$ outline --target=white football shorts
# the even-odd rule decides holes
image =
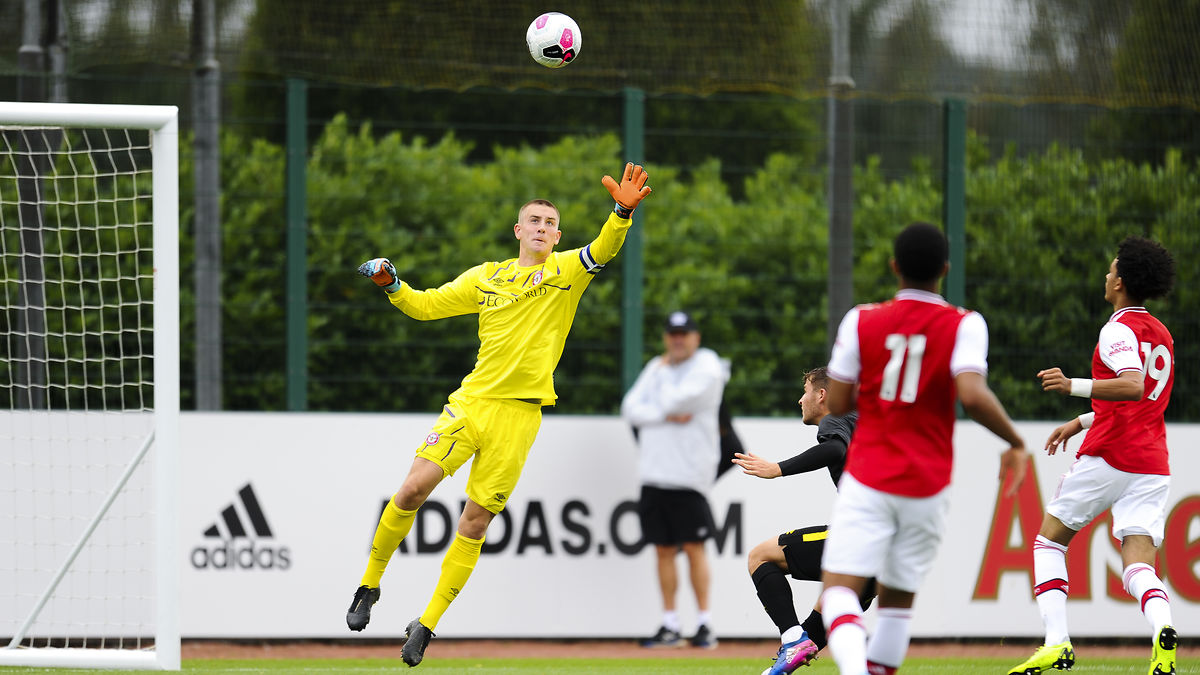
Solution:
[[[892,589],[916,593],[932,566],[944,532],[948,501],[948,491],[944,490],[930,497],[917,498],[892,495],[864,485],[847,473],[841,478],[822,559],[822,569],[829,572],[871,578]]]
[[[1163,475],[1130,473],[1113,468],[1100,457],[1086,455],[1078,458],[1067,473],[1062,476],[1056,494],[1047,507],[1047,512],[1072,530],[1079,531],[1105,510],[1111,508],[1113,521],[1112,535],[1120,541],[1127,535],[1149,535],[1156,547],[1161,545],[1164,532],[1166,508],[1170,484],[1170,476]]]

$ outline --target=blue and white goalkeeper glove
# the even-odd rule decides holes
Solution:
[[[401,283],[397,276],[394,266],[387,258],[375,258],[361,264],[357,270],[359,274],[369,278],[389,294],[397,292],[401,287]]]

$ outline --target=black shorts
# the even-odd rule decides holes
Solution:
[[[777,542],[782,549],[788,568],[789,575],[798,580],[811,581],[820,581],[822,577],[821,563],[828,527],[824,526],[815,526],[791,531],[779,535]],[[875,580],[871,578],[866,585],[860,598],[860,603],[865,611],[877,594]]]
[[[783,550],[790,576],[798,580],[820,581],[822,577],[821,563],[828,526],[816,526],[789,531],[778,536],[778,543]]]
[[[642,486],[638,509],[644,542],[660,546],[667,546],[690,542],[703,541],[713,536],[715,525],[708,502],[704,495],[689,489],[668,489]]]

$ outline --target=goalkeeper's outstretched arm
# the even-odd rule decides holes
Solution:
[[[394,265],[386,258],[376,258],[359,265],[358,273],[369,278],[386,292],[390,303],[410,317],[422,321],[432,320],[477,312],[478,308],[474,298],[475,283],[484,266],[480,265],[463,272],[455,279],[437,288],[418,290],[398,279]]]
[[[606,174],[602,179],[602,183],[613,198],[615,203],[613,211],[601,232],[585,250],[586,255],[595,263],[601,266],[613,259],[621,247],[626,233],[631,224],[630,219],[634,210],[652,190],[646,184],[649,174],[640,166],[627,162],[620,183]]]
[[[641,165],[627,163],[619,183],[607,174],[602,179],[602,183],[615,201],[614,212],[622,218],[630,218],[633,212],[643,199],[651,193],[651,188],[646,185],[648,174]]]

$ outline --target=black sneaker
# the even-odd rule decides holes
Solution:
[[[419,618],[410,621],[406,629],[406,639],[402,651],[402,660],[411,667],[417,666],[423,659],[424,653],[431,639],[434,635],[430,629],[421,624]]]
[[[669,629],[665,626],[661,626],[653,637],[641,642],[641,646],[649,648],[678,647],[683,645],[683,639],[679,632]]]
[[[362,631],[369,622],[372,607],[380,597],[380,591],[379,587],[373,588],[364,585],[358,587],[346,616],[347,626],[353,631]]]
[[[718,644],[718,640],[706,624],[699,626],[695,635],[690,640],[691,646],[706,649],[712,649],[716,648]]]

